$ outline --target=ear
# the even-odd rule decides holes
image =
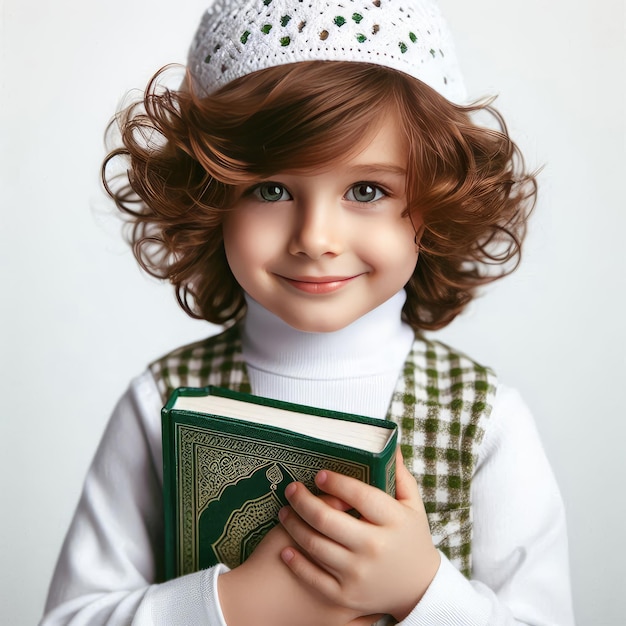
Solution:
[[[425,225],[422,223],[415,231],[414,242],[418,251],[419,251],[419,245],[425,229]]]

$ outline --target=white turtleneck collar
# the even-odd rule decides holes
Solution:
[[[248,308],[242,329],[242,350],[247,366],[253,393],[283,400],[379,417],[384,417],[392,392],[413,340],[413,330],[401,320],[401,311],[407,295],[402,291],[340,331],[326,333],[309,333],[297,330],[246,295]]]

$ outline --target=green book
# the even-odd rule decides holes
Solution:
[[[210,386],[202,388],[180,388],[174,391],[162,412],[163,439],[166,579],[171,579],[220,563],[235,567],[247,558],[265,535],[278,521],[278,510],[287,503],[283,490],[291,481],[301,481],[315,492],[314,477],[320,469],[327,469],[352,476],[395,495],[395,451],[397,440],[397,426],[393,422],[273,400]]]

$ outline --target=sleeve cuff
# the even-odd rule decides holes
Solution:
[[[475,591],[471,584],[450,562],[445,555],[441,554],[441,562],[438,571],[426,592],[418,604],[402,623],[403,626],[432,626],[432,624],[446,624],[446,626],[487,626],[491,610],[489,600]]]
[[[219,565],[214,567],[169,581],[161,584],[152,586],[146,595],[133,621],[133,625],[140,626],[187,626],[191,624],[206,624],[210,626],[226,626],[220,605],[217,590],[217,579],[220,574],[229,570],[225,565]]]

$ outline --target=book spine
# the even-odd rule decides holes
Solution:
[[[176,508],[177,495],[176,474],[177,476],[174,448],[173,426],[169,409],[162,408],[162,435],[163,457],[163,500],[165,539],[164,551],[164,570],[165,580],[169,580],[177,576],[177,569],[176,562],[178,527],[176,523]]]

